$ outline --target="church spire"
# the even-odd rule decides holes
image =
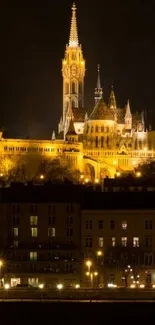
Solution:
[[[100,66],[98,63],[97,70],[97,87],[95,89],[95,95],[94,100],[95,98],[95,106],[98,102],[102,97],[103,93],[101,85],[100,76]]]
[[[77,47],[79,46],[78,37],[77,25],[76,16],[76,7],[75,3],[73,3],[72,10],[71,26],[70,31],[69,46],[71,48]]]
[[[109,108],[114,109],[116,109],[117,108],[115,94],[113,89],[113,85],[112,84],[111,89],[109,100],[109,106],[108,104]]]

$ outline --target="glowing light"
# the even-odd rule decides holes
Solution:
[[[147,151],[147,147],[144,147],[144,151]]]
[[[99,183],[99,179],[96,178],[95,181],[95,183]]]
[[[155,284],[154,285],[153,283],[152,288],[155,288]]]
[[[86,264],[89,268],[92,264],[92,261],[88,260],[87,262],[86,260]]]
[[[90,272],[86,272],[86,276],[89,276],[90,274]]]
[[[3,173],[0,173],[0,177],[3,177]]]
[[[102,256],[102,251],[97,251],[97,256]]]
[[[98,276],[98,272],[96,270],[94,273],[94,276]]]
[[[141,172],[139,170],[136,174],[137,177],[141,177]]]
[[[114,160],[113,163],[115,165],[118,163]]]
[[[80,175],[80,178],[83,179],[84,177],[84,175]]]
[[[39,284],[39,288],[42,289],[44,288],[44,284]]]
[[[76,289],[79,289],[80,287],[79,283],[78,285],[77,283],[75,286]]]
[[[120,172],[117,172],[116,175],[118,178],[120,176]]]
[[[110,288],[116,288],[118,286],[113,284],[113,283],[108,283],[107,287],[108,286]]]
[[[81,61],[81,65],[84,65],[84,61]]]
[[[58,290],[62,290],[63,288],[63,284],[59,283],[61,284],[57,284],[57,288]]]
[[[10,286],[7,282],[5,285],[4,283],[4,287],[7,291],[10,287]]]
[[[145,285],[144,284],[140,284],[139,288],[140,287],[141,288],[145,288]]]
[[[85,183],[88,183],[89,181],[89,179],[87,177],[85,180]]]
[[[136,161],[133,161],[132,164],[135,165],[136,165]]]
[[[131,288],[135,288],[135,284],[131,284],[130,287]]]
[[[1,259],[0,261],[0,267],[4,266],[3,265],[3,261]]]
[[[42,173],[40,176],[40,179],[44,179],[44,175]]]

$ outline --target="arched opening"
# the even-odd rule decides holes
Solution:
[[[74,80],[72,83],[72,93],[76,93],[76,84]]]
[[[76,107],[75,102],[75,100],[72,100],[72,108],[75,108]]]
[[[87,163],[84,165],[84,176],[86,181],[86,179],[89,180],[91,182],[93,182],[95,178],[95,170],[93,166],[91,164]]]

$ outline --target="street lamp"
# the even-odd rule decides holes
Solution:
[[[102,256],[102,251],[98,250],[100,251],[97,251],[97,256]]]
[[[86,263],[87,268],[88,266],[88,272],[90,272],[90,268],[92,265],[92,261],[91,260],[87,260]]]
[[[44,175],[42,173],[40,176],[41,181],[42,180],[44,179]]]

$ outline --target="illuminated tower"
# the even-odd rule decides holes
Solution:
[[[85,60],[83,59],[83,55],[81,45],[79,45],[78,36],[76,16],[76,7],[73,3],[72,10],[71,26],[70,31],[69,44],[66,45],[65,57],[62,62],[63,89],[63,124],[65,124],[66,115],[69,107],[73,108],[73,109],[84,106],[84,87],[85,65]]]
[[[111,86],[111,90],[109,100],[109,104],[108,105],[110,109],[116,109],[117,107],[115,95],[113,88],[113,86]]]
[[[97,87],[95,89],[95,93],[94,91],[95,97],[94,95],[95,102],[95,106],[102,97],[103,93],[101,85],[100,76],[100,65],[98,65],[97,78]]]

